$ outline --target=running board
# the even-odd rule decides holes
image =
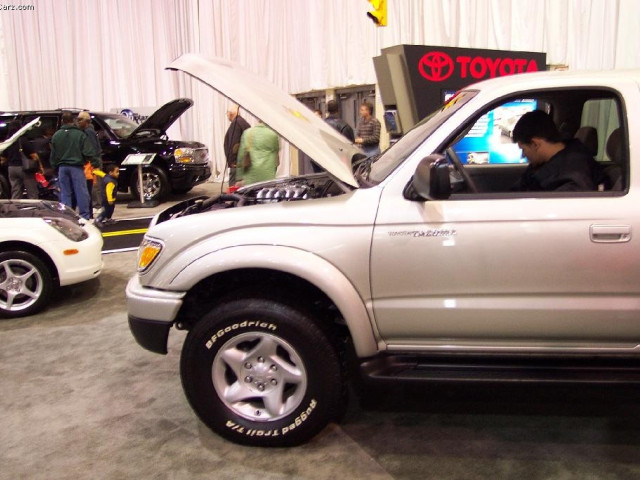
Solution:
[[[456,358],[438,357],[425,358],[417,356],[398,355],[373,358],[361,363],[360,370],[365,382],[487,382],[573,383],[610,384],[624,383],[629,384],[640,383],[640,362],[635,359],[556,358],[552,359],[541,358],[469,357]]]

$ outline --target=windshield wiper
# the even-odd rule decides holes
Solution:
[[[378,154],[358,160],[354,164],[354,175],[358,181],[361,186],[366,187],[370,187],[376,185],[369,181],[369,177],[371,170],[371,166],[379,159],[382,154],[378,152]]]

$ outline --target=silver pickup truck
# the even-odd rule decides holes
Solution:
[[[234,64],[189,54],[177,59],[169,68],[192,75],[241,105],[313,159],[326,172],[251,185],[216,199],[196,198],[166,210],[155,218],[139,250],[138,271],[127,286],[129,324],[136,341],[153,352],[166,353],[170,327],[189,330],[181,354],[181,377],[188,400],[205,425],[236,443],[264,446],[291,446],[307,441],[343,413],[348,379],[365,381],[630,382],[640,380],[640,254],[634,234],[640,230],[640,190],[632,146],[640,140],[632,125],[640,125],[640,71],[595,73],[546,72],[505,77],[476,84],[461,91],[380,156],[368,158],[296,100]],[[518,117],[531,110],[547,111],[567,140],[581,141],[609,178],[590,192],[522,192],[512,190],[528,164],[510,135]]]

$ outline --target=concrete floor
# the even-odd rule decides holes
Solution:
[[[396,387],[371,393],[365,410],[353,397],[344,422],[331,426],[305,446],[291,449],[260,449],[237,446],[218,437],[201,424],[188,405],[182,391],[179,374],[179,356],[185,333],[172,331],[168,356],[155,355],[138,347],[128,330],[124,293],[125,283],[134,270],[136,252],[105,255],[105,270],[98,280],[62,289],[47,311],[29,318],[0,321],[0,479],[333,479],[640,479],[640,389],[629,387],[450,386]]]

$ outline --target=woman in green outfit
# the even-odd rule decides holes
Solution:
[[[277,134],[263,123],[259,124],[244,131],[242,135],[238,152],[238,168],[237,173],[238,179],[244,186],[263,181],[270,180],[275,178],[277,168],[279,164],[279,139]]]

